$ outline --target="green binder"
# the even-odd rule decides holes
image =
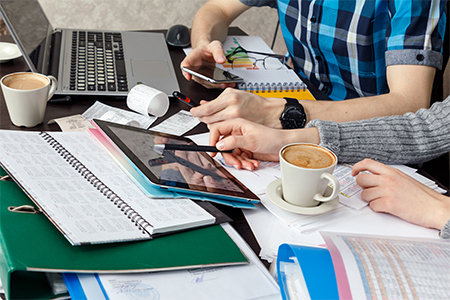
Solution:
[[[42,214],[12,212],[7,208],[34,204],[16,183],[8,181],[0,181],[0,276],[7,299],[46,299],[55,298],[46,279],[45,272],[111,273],[118,272],[134,272],[157,271],[212,266],[219,266],[248,263],[248,260],[220,225],[212,226],[178,233],[160,237],[152,240],[135,242],[106,244],[100,245],[72,246],[47,218]],[[2,169],[0,174],[5,174]]]

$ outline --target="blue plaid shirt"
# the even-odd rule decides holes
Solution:
[[[269,6],[278,8],[280,23],[286,45],[294,63],[295,70],[332,99],[339,100],[383,94],[389,91],[386,76],[386,66],[400,64],[433,66],[442,69],[442,51],[446,20],[445,10],[448,0],[246,0],[239,0],[249,6]]]

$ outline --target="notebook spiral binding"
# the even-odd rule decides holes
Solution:
[[[288,82],[280,83],[282,82],[274,83],[276,82],[271,83],[243,82],[238,84],[237,89],[243,90],[251,92],[279,92],[294,91],[298,91],[306,89],[306,85],[302,83],[298,82]]]
[[[75,157],[47,132],[41,132],[40,136],[48,143],[76,170],[91,184],[113,203],[141,230],[143,234],[151,235],[147,228],[153,226],[147,221],[138,213],[107,186],[99,179]]]

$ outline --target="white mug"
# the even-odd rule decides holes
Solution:
[[[47,102],[54,94],[56,90],[57,82],[56,78],[52,76],[46,76],[41,74],[28,72],[21,72],[6,75],[1,80],[1,86],[8,111],[11,120],[14,125],[18,126],[33,127],[43,122],[46,108]]]
[[[322,202],[330,201],[338,197],[340,186],[338,179],[332,175],[337,163],[337,157],[333,152],[323,147],[314,144],[300,143],[285,145],[280,151],[279,156],[281,171],[282,191],[283,199],[291,204],[303,207],[311,207],[316,206]],[[324,195],[329,181],[333,186],[331,195]]]

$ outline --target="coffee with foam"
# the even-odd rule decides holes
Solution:
[[[319,169],[326,168],[334,164],[336,160],[333,154],[325,149],[314,145],[299,144],[286,147],[283,151],[282,155],[285,160],[290,163],[296,166],[304,168]]]
[[[4,80],[3,84],[8,87],[13,89],[22,90],[33,90],[41,88],[46,86],[50,81],[45,77],[33,74],[34,73],[22,73],[20,74],[14,74]]]

